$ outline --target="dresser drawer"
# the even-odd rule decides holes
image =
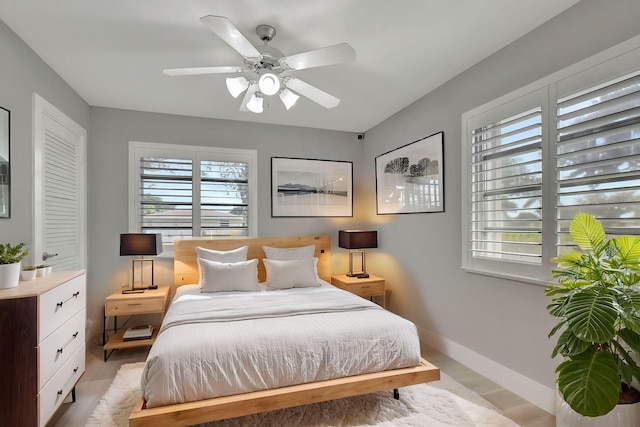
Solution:
[[[382,295],[384,291],[384,282],[375,282],[373,283],[353,284],[349,284],[343,288],[350,292],[363,297],[376,296]]]
[[[39,341],[41,342],[53,332],[78,312],[86,307],[86,276],[83,274],[68,281],[44,293],[39,296],[38,318],[39,326]]]
[[[81,345],[85,343],[85,324],[86,310],[83,309],[45,339],[38,347],[39,378],[38,385],[38,390],[40,390],[76,351]]]
[[[114,316],[138,314],[155,313],[164,312],[165,301],[163,296],[148,298],[150,297],[130,298],[123,300],[107,300],[105,303],[105,312],[106,316]]]
[[[55,411],[58,408],[75,385],[85,369],[85,346],[83,342],[82,344],[70,358],[62,367],[40,391],[38,395],[39,421],[39,425],[42,426],[46,423]]]

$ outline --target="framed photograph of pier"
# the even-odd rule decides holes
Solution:
[[[293,158],[271,157],[272,213],[272,217],[353,217],[353,162]]]
[[[443,155],[444,133],[440,132],[390,151],[375,158],[377,213],[384,214],[425,213],[444,212],[444,162]]]

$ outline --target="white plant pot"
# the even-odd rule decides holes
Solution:
[[[36,276],[39,277],[46,275],[47,271],[47,268],[45,267],[43,268],[37,268],[36,271]]]
[[[24,281],[30,281],[35,279],[36,275],[36,270],[25,270],[21,271],[21,280]]]
[[[640,403],[628,404],[619,404],[610,413],[597,417],[587,417],[579,414],[572,409],[564,400],[558,392],[556,400],[556,427],[636,427],[640,426]]]
[[[0,289],[4,289],[16,287],[19,283],[21,266],[21,262],[10,264],[0,264]]]

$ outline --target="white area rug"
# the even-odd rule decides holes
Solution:
[[[238,427],[243,426],[282,427],[341,426],[346,427],[367,426],[402,427],[444,426],[453,427],[517,427],[517,424],[498,413],[495,407],[478,395],[442,373],[441,381],[400,388],[400,400],[393,399],[391,391],[383,392],[280,410],[222,421],[207,423],[206,427]],[[140,381],[143,363],[123,364],[108,390],[99,402],[87,424],[88,427],[124,427],[128,425],[128,418],[140,394]]]

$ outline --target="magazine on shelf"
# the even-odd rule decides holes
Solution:
[[[132,327],[126,330],[123,335],[123,340],[126,341],[134,340],[147,339],[151,338],[153,333],[154,327],[151,325],[146,325],[142,326]]]

